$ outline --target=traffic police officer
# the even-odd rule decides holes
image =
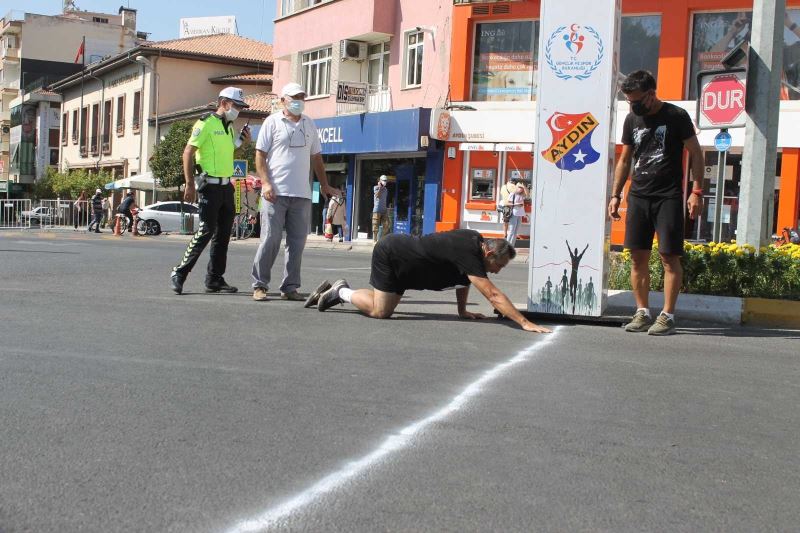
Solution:
[[[226,267],[227,251],[235,214],[233,185],[230,179],[234,171],[234,149],[251,140],[249,130],[246,126],[240,134],[234,131],[233,123],[243,108],[247,108],[242,90],[233,86],[220,91],[217,111],[197,121],[183,153],[183,166],[186,185],[184,195],[185,201],[193,203],[199,194],[199,227],[189,244],[179,265],[174,268],[171,277],[172,290],[177,294],[182,294],[184,283],[206,245],[211,241],[210,257],[205,280],[206,292],[237,292],[237,288],[227,284],[223,277]],[[195,184],[196,169],[199,173]]]

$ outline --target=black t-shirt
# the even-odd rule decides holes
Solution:
[[[477,231],[460,229],[417,237],[405,235],[394,235],[385,243],[388,247],[391,266],[403,290],[440,290],[460,286],[468,286],[470,282],[467,276],[488,277],[483,261],[482,237]]]
[[[642,197],[682,197],[683,169],[682,159],[683,151],[683,142],[695,135],[694,125],[686,111],[672,104],[664,102],[660,110],[654,115],[640,116],[630,113],[626,117],[623,128],[622,143],[633,147],[633,176],[630,193]]]
[[[122,202],[119,207],[119,212],[123,213],[126,212],[130,211],[132,205],[134,201],[134,200],[133,196],[127,196]]]

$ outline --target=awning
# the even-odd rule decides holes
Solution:
[[[152,191],[154,184],[154,178],[151,172],[141,174],[132,176],[109,183],[105,184],[104,188],[108,190],[131,189],[147,191]],[[160,185],[160,180],[155,180],[157,190],[162,191],[174,191],[179,189],[177,187],[169,188],[165,188]]]

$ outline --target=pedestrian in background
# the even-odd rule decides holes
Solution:
[[[189,244],[179,265],[174,268],[171,275],[172,290],[177,294],[182,294],[184,282],[207,245],[211,242],[210,256],[205,279],[205,291],[209,293],[235,293],[239,289],[228,284],[223,277],[226,270],[228,248],[235,213],[234,187],[230,180],[234,172],[234,150],[250,141],[249,127],[245,126],[241,132],[236,132],[233,125],[241,110],[250,107],[245,103],[243,90],[235,87],[227,87],[219,93],[216,112],[200,119],[195,123],[190,137],[183,152],[183,167],[185,183],[184,200],[193,204],[198,197],[200,226]]]
[[[684,252],[683,156],[685,148],[689,152],[693,187],[686,206],[690,219],[696,219],[702,208],[704,160],[691,118],[685,110],[656,97],[656,80],[648,71],[640,70],[632,73],[623,82],[621,89],[630,105],[630,112],[625,118],[622,135],[622,151],[617,163],[611,198],[608,205],[608,216],[615,221],[621,218],[618,212],[624,187],[634,162],[626,216],[625,247],[630,250],[632,259],[631,282],[637,309],[631,321],[625,328],[629,332],[647,332],[651,335],[669,335],[675,332],[674,310],[682,283],[681,257]],[[654,321],[651,317],[648,302],[650,283],[649,261],[655,233],[658,237],[658,248],[664,271],[664,307]]]
[[[74,208],[73,212],[74,218],[74,230],[78,230],[79,223],[83,223],[81,219],[85,210],[87,210],[87,195],[85,190],[82,190],[79,196],[75,202],[73,206]]]
[[[343,243],[344,228],[346,221],[346,203],[344,191],[340,191],[338,196],[332,196],[328,206],[328,220],[331,225],[332,232],[329,241],[331,241],[334,234],[338,234],[338,241]]]
[[[101,225],[104,227],[106,227],[110,218],[110,203],[108,197],[103,197],[102,200],[102,212],[103,210]]]
[[[310,229],[311,195],[310,173],[312,168],[321,186],[321,193],[326,203],[329,196],[337,195],[339,191],[329,185],[321,152],[321,146],[316,125],[311,118],[303,114],[306,92],[298,83],[288,83],[281,91],[281,110],[265,119],[257,140],[255,160],[257,172],[262,183],[262,195],[264,199],[261,212],[261,241],[252,266],[253,300],[266,302],[272,268],[279,252],[284,230],[286,234],[285,265],[280,290],[282,300],[302,301],[306,299],[298,293],[301,282],[301,265],[303,252]]]
[[[387,187],[388,179],[386,175],[381,175],[376,186],[374,187],[373,210],[372,218],[373,242],[377,242],[388,233],[389,224],[387,203],[388,197],[388,191]]]
[[[129,190],[118,208],[118,212],[124,216],[125,216],[128,222],[128,229],[129,233],[133,233],[134,229],[133,209],[136,207],[135,203],[134,192]]]
[[[513,247],[515,245],[520,223],[525,215],[524,203],[527,196],[527,192],[524,186],[521,182],[515,182],[514,191],[509,194],[506,201],[506,207],[508,207],[508,219],[503,221],[506,223],[506,239]]]
[[[100,226],[103,216],[103,198],[101,189],[97,189],[91,200],[92,213],[93,217],[88,226],[87,231],[91,232],[94,225],[94,233],[100,233]]]

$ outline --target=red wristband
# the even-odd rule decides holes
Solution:
[[[702,189],[693,189],[692,192],[692,194],[694,194],[698,196],[703,196],[704,192]]]

